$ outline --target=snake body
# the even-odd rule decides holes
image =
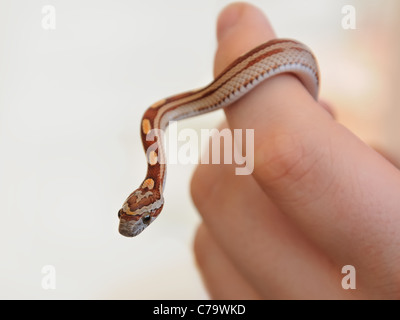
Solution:
[[[248,93],[260,83],[274,76],[284,73],[292,73],[298,78],[313,97],[317,100],[319,87],[319,72],[315,57],[306,46],[294,40],[276,39],[263,44],[240,57],[232,63],[209,85],[201,89],[180,94],[164,99],[150,106],[144,114],[141,123],[141,137],[148,164],[146,176],[140,187],[130,194],[118,214],[120,220],[119,231],[123,236],[134,237],[140,233],[158,217],[164,205],[163,193],[166,179],[166,167],[162,133],[167,127],[170,121],[174,121],[195,116],[226,107]]]

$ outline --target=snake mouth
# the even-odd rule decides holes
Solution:
[[[140,233],[143,229],[142,230],[138,230],[135,226],[138,222],[139,221],[131,220],[120,219],[119,229],[119,233],[124,236],[127,237],[134,237]]]
[[[131,238],[136,236],[140,234],[150,223],[154,218],[153,219],[152,217],[150,222],[147,221],[144,222],[143,219],[135,220],[126,220],[122,218],[120,220],[119,229],[119,233],[124,236],[127,237]]]

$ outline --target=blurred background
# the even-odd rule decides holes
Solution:
[[[200,299],[208,297],[195,264],[192,249],[193,236],[200,219],[190,199],[189,184],[195,165],[169,165],[164,211],[153,225],[137,238],[127,239],[118,234],[117,212],[128,194],[138,187],[144,177],[146,164],[139,136],[140,118],[147,107],[161,98],[205,85],[212,80],[213,55],[216,49],[215,26],[218,13],[231,1],[215,0],[192,1],[73,0],[0,0],[0,298],[45,299]],[[336,109],[338,120],[368,143],[379,148],[394,159],[400,158],[400,94],[398,78],[400,71],[400,2],[396,0],[260,0],[250,2],[262,8],[272,22],[278,36],[298,39],[311,47],[319,60],[322,76],[321,96]],[[223,118],[222,111],[217,113],[181,122],[178,128],[214,128]],[[353,5],[356,9],[356,30],[347,30],[342,27],[344,5]],[[44,290],[42,267],[52,265],[56,273],[56,290]],[[55,9],[55,22],[47,19],[47,4]]]

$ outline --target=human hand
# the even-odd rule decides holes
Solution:
[[[236,176],[234,165],[199,165],[192,179],[192,197],[203,219],[195,238],[195,253],[203,278],[212,298],[221,299],[344,299],[372,298],[400,299],[400,171],[344,127],[335,121],[330,113],[312,98],[297,79],[290,75],[280,75],[264,82],[239,101],[225,110],[229,128],[255,129],[254,173],[249,176]],[[262,13],[254,7],[244,4],[233,4],[223,11],[218,22],[218,49],[215,59],[215,76],[219,73],[234,59],[259,44],[274,38],[273,30]],[[345,291],[342,287],[342,268],[347,264],[356,268],[357,289]]]

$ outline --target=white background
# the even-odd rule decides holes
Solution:
[[[165,208],[155,223],[136,239],[126,239],[119,235],[117,213],[125,198],[137,187],[145,176],[146,164],[139,136],[140,118],[147,107],[161,98],[203,86],[212,80],[212,63],[216,47],[215,24],[219,12],[229,1],[152,0],[148,1],[114,0],[0,0],[0,298],[71,299],[197,299],[208,298],[195,265],[192,248],[194,234],[200,218],[190,200],[189,183],[194,165],[169,165]],[[271,20],[278,36],[295,38],[312,47],[319,60],[322,73],[322,96],[333,102],[342,121],[366,140],[388,146],[395,150],[397,140],[392,138],[397,126],[392,116],[398,111],[393,102],[398,91],[391,87],[392,69],[400,68],[391,55],[394,36],[397,0],[364,0],[360,1],[318,0],[261,0],[251,2],[261,7]],[[355,4],[357,10],[357,31],[343,30],[341,26],[341,8],[346,4]],[[223,118],[222,111],[196,119],[185,121],[179,127],[214,128]],[[52,264],[56,270],[56,290],[44,290],[41,285],[42,277],[41,268]],[[56,30],[42,29],[43,5],[53,5],[56,10]]]

